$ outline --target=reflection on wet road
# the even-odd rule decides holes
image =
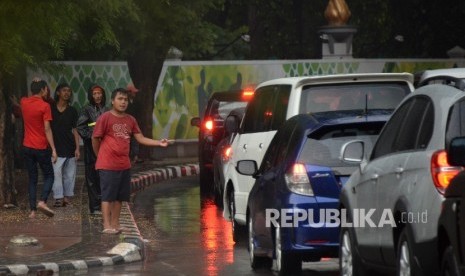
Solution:
[[[240,243],[234,243],[232,239],[230,222],[222,218],[222,210],[217,208],[211,200],[200,200],[198,177],[188,177],[161,182],[137,194],[131,207],[143,237],[147,240],[145,251],[146,259],[142,262],[107,268],[100,268],[90,271],[89,274],[112,275],[204,275],[208,276],[219,275],[273,275],[277,273],[269,270],[255,271],[251,269],[247,251],[246,236]],[[312,264],[304,263],[302,275],[338,275],[337,260],[331,260]]]
[[[234,242],[231,233],[231,224],[222,218],[222,212],[210,201],[204,201],[202,205],[200,221],[201,221],[202,239],[202,245],[207,254],[206,258],[207,264],[206,271],[208,275],[218,275],[218,265],[222,263],[226,265],[232,264],[234,261],[233,254]]]

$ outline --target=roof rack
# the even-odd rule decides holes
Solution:
[[[465,80],[463,79],[450,76],[446,75],[437,75],[439,76],[435,76],[427,78],[418,83],[418,87],[421,87],[430,84],[431,81],[442,81],[441,83],[443,84],[452,86],[460,90],[465,91]]]

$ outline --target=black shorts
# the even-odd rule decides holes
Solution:
[[[101,200],[106,202],[119,201],[124,201],[128,202],[130,198],[130,181],[131,177],[130,173],[130,169],[125,170],[99,170],[100,181],[101,191]]]

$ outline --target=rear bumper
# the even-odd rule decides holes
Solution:
[[[339,234],[340,230],[339,223],[332,220],[329,213],[336,211],[339,203],[338,198],[323,198],[306,196],[294,194],[286,200],[290,203],[283,208],[306,212],[306,220],[299,221],[297,227],[286,227],[281,223],[282,240],[285,241],[282,246],[284,251],[292,252],[297,254],[305,259],[312,260],[324,257],[337,257],[339,252]]]

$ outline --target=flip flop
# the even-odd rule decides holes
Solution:
[[[102,230],[102,233],[105,234],[115,235],[120,233],[120,231],[115,229],[106,229]]]
[[[37,210],[41,212],[47,216],[49,217],[53,217],[55,213],[50,209],[46,206],[37,205]]]

